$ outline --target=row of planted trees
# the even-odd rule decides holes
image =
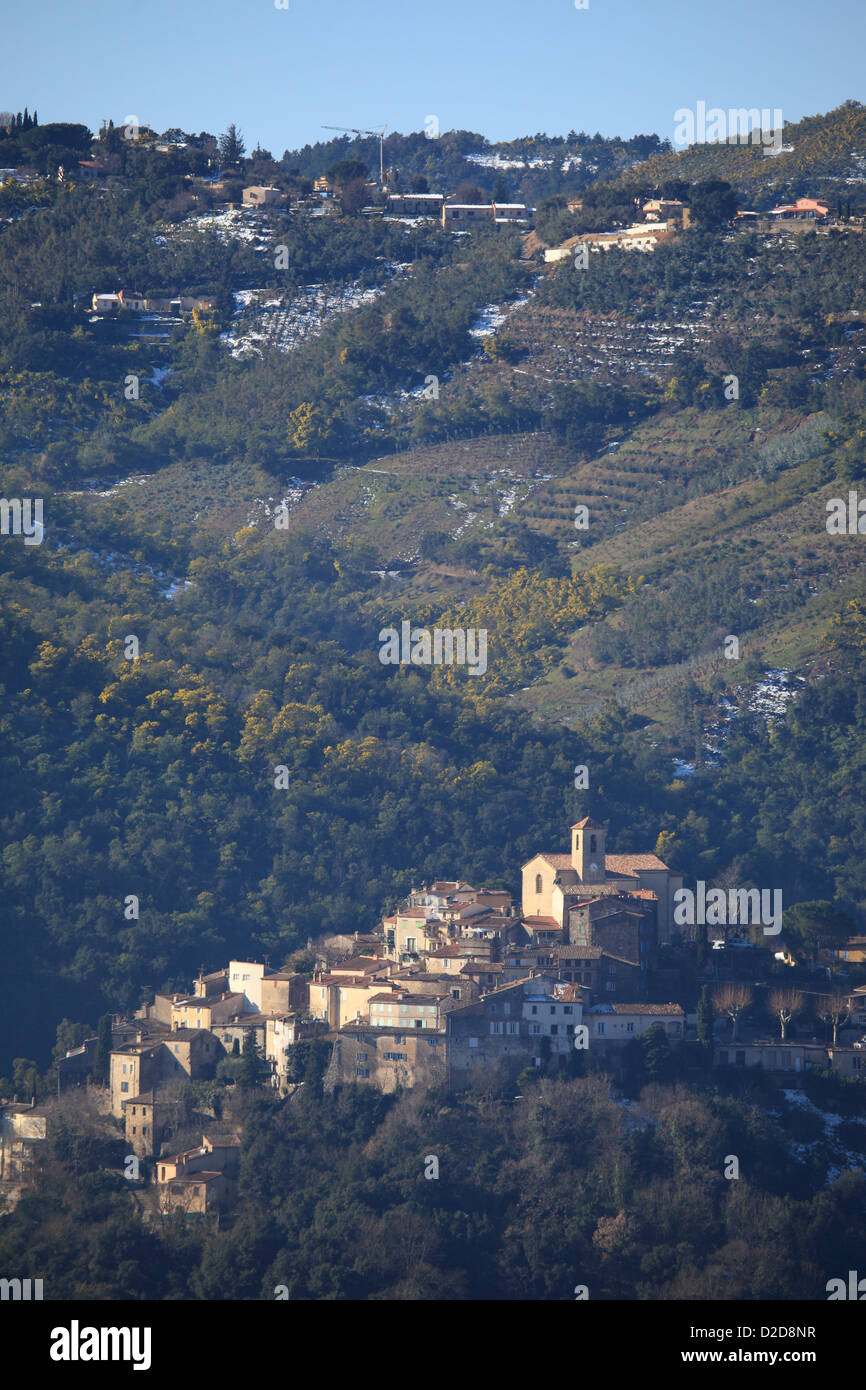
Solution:
[[[811,996],[793,986],[781,986],[770,989],[763,1000],[758,1000],[755,989],[746,983],[728,982],[712,990],[704,986],[698,1003],[697,1018],[698,1042],[707,1049],[712,1047],[714,1023],[717,1016],[727,1017],[731,1021],[732,1041],[738,1041],[741,1020],[757,1010],[769,1015],[779,1029],[781,1041],[787,1040],[789,1027],[795,1019],[818,1021],[832,1032],[832,1045],[837,1047],[840,1030],[851,1020],[850,996],[835,990]]]

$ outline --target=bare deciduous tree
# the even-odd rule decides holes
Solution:
[[[835,1048],[838,1044],[838,1033],[850,1017],[850,1010],[846,996],[837,992],[822,996],[819,1005],[822,1018],[832,1026],[832,1044]]]
[[[719,987],[713,994],[713,1002],[718,1011],[728,1015],[731,1019],[733,1027],[732,1040],[736,1042],[738,1035],[739,1021],[741,1014],[751,1006],[754,997],[751,988],[744,984],[728,983]]]
[[[804,1006],[804,995],[798,990],[792,987],[785,987],[772,990],[768,998],[768,1006],[772,1013],[778,1018],[781,1031],[781,1039],[785,1041],[787,1026],[795,1015],[802,1013]]]

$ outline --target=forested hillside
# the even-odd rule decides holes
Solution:
[[[575,131],[494,145],[471,131],[387,135],[388,189],[532,203],[536,227],[480,222],[451,232],[434,219],[388,215],[374,136],[247,154],[234,125],[222,137],[34,121],[0,126],[0,166],[18,170],[0,189],[0,445],[3,499],[40,499],[45,534],[0,537],[0,892],[6,992],[0,1018],[0,1099],[61,1091],[55,1061],[98,1029],[103,1083],[112,1019],[237,958],[309,972],[326,934],[369,932],[419,884],[455,878],[520,895],[520,867],[537,852],[566,850],[567,827],[587,814],[607,824],[612,854],[656,852],[688,881],[769,885],[847,931],[866,930],[866,568],[856,502],[866,483],[866,242],[863,187],[864,107],[853,102],[785,129],[791,153],[701,146],[677,155],[666,133],[615,139]],[[830,1274],[856,1268],[863,1242],[862,1081],[803,1072],[797,1094],[769,1075],[712,1063],[710,1031],[674,1051],[655,1030],[627,1043],[617,1075],[571,1050],[560,1074],[483,1075],[465,1094],[326,1085],[329,1043],[296,1042],[285,1100],[261,1085],[254,1046],[214,1080],[189,1084],[173,1139],[194,1142],[226,1112],[243,1136],[237,1202],[219,1218],[152,1220],[140,1188],[119,1175],[123,1144],[91,1093],[62,1096],[29,1190],[0,1223],[0,1266],[45,1279],[53,1299],[574,1299],[817,1299]],[[486,669],[382,663],[383,632],[403,625],[485,632]],[[548,263],[543,252],[569,238],[628,226],[653,196],[690,211],[650,255],[618,250]],[[790,235],[736,220],[737,203],[763,210],[800,195],[828,197],[832,226]],[[698,1005],[694,958],[676,941],[658,972],[690,1020]],[[826,519],[852,494],[854,525],[833,531]],[[275,196],[262,207],[241,201],[247,184]],[[743,1180],[721,1176],[733,1153]]]
[[[718,1078],[714,1093],[679,1086],[662,1072],[662,1060],[636,1045],[633,1082],[644,1087],[639,1105],[614,1100],[603,1078],[527,1082],[521,1101],[477,1090],[456,1101],[436,1093],[385,1097],[359,1086],[322,1098],[311,1079],[296,1099],[282,1105],[252,1101],[247,1112],[241,1176],[244,1199],[232,1222],[218,1229],[178,1215],[155,1226],[139,1221],[123,1179],[105,1170],[111,1157],[87,1136],[80,1117],[70,1114],[36,1185],[1,1226],[0,1257],[6,1267],[40,1275],[57,1299],[392,1300],[813,1300],[823,1297],[827,1270],[855,1268],[863,1237],[863,1173],[846,1173],[825,1190],[826,1157],[817,1152],[804,1165],[789,1150],[823,1131],[817,1111],[785,1103],[772,1120],[763,1112],[772,1096],[759,1079]],[[807,1077],[809,1095],[850,1115],[857,1099]],[[721,1175],[726,1154],[739,1154],[744,1178],[727,1183]],[[438,1181],[424,1181],[425,1154],[439,1159]],[[845,1118],[846,1137],[864,1128]]]
[[[181,987],[195,969],[246,951],[281,959],[324,931],[369,928],[416,880],[448,873],[514,887],[520,863],[582,812],[609,820],[617,851],[662,845],[673,867],[708,877],[731,870],[782,885],[790,896],[834,899],[859,921],[864,862],[858,838],[860,706],[862,567],[858,537],[827,535],[825,503],[864,477],[863,236],[855,230],[782,240],[701,225],[649,257],[610,253],[581,275],[569,265],[543,270],[509,228],[453,237],[436,226],[285,210],[225,213],[178,206],[175,185],[154,181],[151,153],[110,187],[44,181],[41,197],[14,213],[0,231],[4,493],[45,497],[45,543],[3,539],[3,874],[14,1004],[4,1017],[0,1056],[46,1059],[55,1021],[135,1006],[147,990]],[[381,666],[377,634],[406,617],[416,624],[485,627],[490,667],[482,678]],[[331,313],[293,345],[251,336],[245,355],[230,352],[243,316],[272,300],[288,315],[311,282],[374,292],[372,300]],[[210,296],[212,306],[165,322],[90,313],[91,293],[121,285]],[[770,665],[805,679],[799,700],[775,723],[750,709],[750,693]],[[720,642],[731,631],[744,641],[744,662],[725,663]],[[648,365],[627,352],[643,332],[661,349]],[[575,764],[593,768],[588,790],[574,790]],[[140,898],[140,920],[123,920],[125,895]],[[724,701],[741,711],[717,736]],[[290,768],[289,788],[274,788],[275,765]],[[592,518],[585,534],[573,526],[579,504]],[[724,396],[729,372],[740,382],[737,400]],[[792,826],[804,852],[787,853]],[[701,563],[683,570],[684,547]]]

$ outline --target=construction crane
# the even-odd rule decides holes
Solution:
[[[358,136],[369,136],[379,139],[380,173],[380,186],[384,188],[384,169],[383,146],[385,134],[388,128],[386,124],[381,131],[373,130],[362,130],[357,128],[341,127],[336,127],[328,125],[321,127],[327,129],[353,133]]]

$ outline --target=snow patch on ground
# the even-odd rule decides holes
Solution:
[[[241,290],[234,294],[235,306],[232,328],[219,336],[235,358],[261,354],[264,346],[288,353],[307,340],[318,337],[337,316],[372,302],[381,296],[389,286],[406,275],[407,267],[394,263],[382,267],[387,277],[385,284],[364,289],[356,283],[335,289],[319,284],[307,285],[302,290],[284,294],[266,288]]]

